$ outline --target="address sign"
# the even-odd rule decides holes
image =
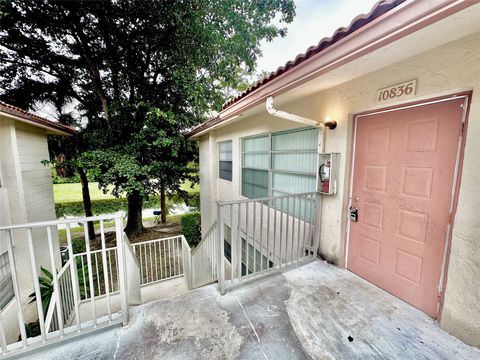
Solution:
[[[382,89],[378,90],[376,99],[377,103],[380,103],[412,97],[416,94],[416,80],[410,80],[410,81],[399,84]]]

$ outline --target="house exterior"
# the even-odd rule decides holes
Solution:
[[[58,135],[65,136],[70,135],[74,132],[73,128],[41,118],[16,107],[0,102],[0,226],[5,226],[13,224],[22,224],[56,219],[54,203],[52,181],[49,167],[40,162],[49,159],[47,143],[47,135]],[[11,279],[10,264],[8,253],[8,236],[3,232],[0,241],[0,306],[2,322],[9,326],[5,329],[7,341],[17,340],[19,335],[18,324],[16,317],[17,311],[14,296],[13,283]],[[15,257],[18,273],[22,305],[25,309],[25,322],[36,321],[36,314],[34,304],[28,305],[28,296],[33,290],[32,271],[30,265],[27,240],[25,231],[18,230],[12,232],[12,242],[15,249]],[[38,267],[43,266],[50,268],[46,231],[33,228],[32,233],[34,250]],[[56,263],[60,264],[58,239],[53,242],[59,259]],[[52,236],[56,239],[56,228]]]
[[[266,198],[287,194],[319,192],[319,204],[315,207],[320,230],[315,234],[320,257],[354,273],[416,307],[439,321],[440,327],[471,345],[480,346],[480,189],[480,97],[480,3],[472,1],[439,1],[381,1],[367,14],[355,18],[348,27],[338,29],[332,37],[324,39],[226,104],[219,115],[191,131],[190,138],[199,142],[202,232],[205,236],[217,219],[217,203],[243,199]],[[227,245],[232,230],[224,231]],[[267,250],[266,262],[273,261]]]

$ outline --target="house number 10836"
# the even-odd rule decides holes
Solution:
[[[377,91],[377,102],[384,102],[401,99],[411,97],[415,95],[416,91],[416,80],[412,80],[407,82],[388,87]]]

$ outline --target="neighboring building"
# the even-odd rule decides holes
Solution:
[[[217,201],[268,197],[284,194],[327,190],[325,186],[336,187],[334,195],[321,195],[319,253],[324,258],[340,267],[344,267],[413,305],[439,321],[442,328],[469,344],[480,346],[480,148],[480,3],[472,1],[438,1],[381,2],[367,15],[356,18],[347,28],[341,28],[331,37],[312,47],[226,104],[218,116],[193,130],[190,139],[199,141],[202,230],[204,235],[217,218]],[[293,120],[271,116],[266,108],[267,97],[275,98],[274,106],[297,117],[280,114]],[[332,168],[331,179],[338,170],[337,184],[326,183],[325,165]],[[339,160],[326,164],[319,152],[339,154]],[[330,130],[321,125],[328,117],[337,122],[337,128]],[[358,212],[358,221],[352,221],[351,207]]]
[[[0,102],[0,227],[12,224],[22,224],[56,219],[51,175],[49,166],[42,165],[42,161],[50,159],[47,144],[47,135],[71,135],[75,130],[70,127],[42,118],[10,105]],[[3,236],[0,240],[0,309],[3,322],[9,325],[6,330],[7,341],[13,339],[17,340],[19,334],[14,297],[7,248],[8,237],[2,232]],[[35,304],[26,305],[29,301],[28,296],[33,290],[33,281],[25,230],[12,231],[22,301],[22,305],[25,309],[25,322],[36,320]],[[50,267],[46,234],[44,230],[33,229],[32,233],[34,250],[38,267],[43,266]],[[54,238],[57,239],[56,227],[53,231]],[[58,255],[58,239],[55,244]]]

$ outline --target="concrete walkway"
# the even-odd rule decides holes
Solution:
[[[292,268],[249,281],[220,296],[213,285],[180,295],[140,306],[133,310],[134,319],[129,327],[107,330],[38,354],[33,359],[212,359],[443,359],[480,359],[480,351],[466,345],[438,328],[431,318],[396,298],[347,271],[317,261],[297,268]]]

